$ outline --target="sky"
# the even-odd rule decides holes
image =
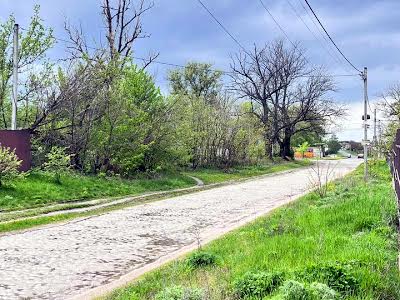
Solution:
[[[400,78],[400,62],[398,58],[400,47],[400,24],[398,20],[400,0],[308,0],[336,43],[349,60],[359,69],[368,68],[368,90],[371,110],[378,106],[379,95]],[[214,64],[215,68],[229,70],[231,55],[239,51],[239,46],[227,35],[201,6],[197,0],[154,0],[154,6],[143,18],[144,31],[151,36],[137,42],[134,49],[136,57],[147,57],[149,53],[160,53],[158,60],[183,65],[190,61],[209,62]],[[4,21],[10,14],[14,14],[18,23],[22,26],[27,26],[35,4],[39,4],[45,25],[53,28],[56,38],[67,39],[64,29],[64,21],[81,26],[90,45],[97,46],[104,37],[104,28],[100,11],[101,0],[0,0],[0,22]],[[291,42],[300,42],[309,61],[317,65],[324,65],[331,75],[357,74],[324,37],[303,0],[262,0],[288,37]],[[255,43],[259,46],[279,38],[287,39],[258,0],[241,1],[237,0],[202,0],[227,29],[244,47],[250,49]],[[361,118],[363,111],[363,83],[359,76],[335,77],[337,90],[330,98],[347,106],[348,116],[337,121],[337,125],[333,130],[341,140],[361,140],[363,136]],[[168,93],[167,72],[171,67],[153,64],[148,69],[163,92]],[[49,54],[55,59],[65,56],[65,43],[59,42]],[[379,112],[378,118],[383,119]]]

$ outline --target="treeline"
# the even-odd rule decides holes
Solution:
[[[146,69],[157,59],[157,55],[152,56],[139,67],[131,58],[137,39],[145,37],[142,26],[142,18],[152,7],[143,0],[134,2],[121,0],[117,1],[104,1],[102,9],[107,45],[97,50],[88,47],[82,31],[68,25],[64,26],[71,42],[68,47],[69,58],[52,65],[46,55],[56,42],[52,30],[44,26],[37,7],[28,29],[22,33],[20,67],[24,80],[19,97],[18,113],[19,127],[29,129],[32,134],[35,166],[41,166],[53,147],[62,147],[71,158],[71,166],[83,172],[95,173],[104,172],[132,176],[140,172],[155,173],[166,169],[190,166],[194,168],[207,166],[228,168],[234,165],[257,163],[267,157],[273,159],[276,155],[289,160],[293,155],[292,146],[294,141],[309,139],[320,139],[325,133],[323,129],[328,120],[341,114],[343,110],[326,97],[334,88],[334,83],[322,68],[310,65],[300,45],[288,47],[280,40],[271,43],[260,49],[256,47],[250,52],[241,52],[233,57],[230,72],[224,73],[214,69],[211,64],[191,62],[181,69],[170,70],[168,77],[170,95],[163,95]],[[12,16],[0,28],[0,108],[1,128],[10,128],[11,93],[10,88],[12,53],[10,43],[14,21]]]

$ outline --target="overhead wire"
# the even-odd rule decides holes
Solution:
[[[158,64],[175,67],[181,68],[185,68],[186,66],[184,65],[168,62],[157,60],[153,60],[152,63]],[[330,74],[332,75],[327,75],[327,77],[351,77],[358,76],[358,74]],[[54,39],[64,43],[75,44],[71,41],[56,37],[53,37]],[[146,62],[149,60],[147,59],[142,57],[134,56],[129,56],[129,57]],[[233,74],[233,72],[217,69],[214,71],[218,71],[226,75]],[[97,51],[103,50],[102,49],[91,46],[85,46],[89,49]],[[298,76],[300,77],[309,78],[317,76],[315,75],[306,75],[302,76]]]
[[[322,38],[326,45],[328,49],[333,50],[331,53],[332,53],[338,63],[343,66],[346,71],[350,73],[352,71],[348,71],[348,67],[352,69],[348,64],[343,61],[341,56],[337,53],[336,49],[332,49],[332,44],[326,36],[322,29],[321,28],[317,23],[314,18],[309,11],[304,5],[302,0],[298,0],[298,2],[301,6],[305,12],[308,18],[312,22],[314,26],[317,30],[319,34]]]
[[[199,3],[203,8],[214,20],[223,30],[243,51],[247,53],[247,51],[245,47],[238,41],[239,40],[232,35],[229,31],[222,23],[222,22],[218,20],[218,19],[204,3],[202,0],[197,0]]]
[[[313,8],[311,6],[308,0],[304,0],[309,8],[320,25],[328,37],[329,39],[338,51],[342,56],[354,69],[360,73],[362,73],[363,72],[359,70],[344,54],[334,41],[328,32],[325,27],[322,23],[320,19],[317,15]]]
[[[259,0],[260,3],[264,9],[269,15],[273,21],[279,29],[284,35],[288,41],[292,44],[293,47],[297,47],[296,46],[291,40],[286,32],[283,28],[275,18],[271,12],[270,11],[265,4],[263,0]]]
[[[337,63],[340,65],[341,63],[337,56],[333,55],[328,47],[320,40],[316,34],[308,25],[292,3],[291,0],[286,0],[292,10],[297,17],[304,25],[307,29],[313,36],[317,42],[319,42],[323,49],[328,53],[332,60],[332,62]]]

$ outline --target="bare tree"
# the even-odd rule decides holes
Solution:
[[[138,39],[150,36],[143,32],[142,21],[142,15],[153,7],[153,3],[146,4],[146,0],[139,0],[136,6],[134,5],[131,0],[119,0],[115,1],[111,0],[103,0],[102,12],[107,31],[106,35],[109,49],[110,57],[113,58],[118,54],[126,57],[131,55],[133,43]]]
[[[271,115],[272,113],[272,95],[282,88],[281,81],[276,81],[276,73],[280,68],[279,62],[275,61],[270,58],[270,52],[271,48],[267,45],[260,49],[255,44],[252,53],[246,52],[241,52],[233,57],[231,66],[232,72],[231,76],[232,82],[231,89],[237,93],[242,98],[250,100],[252,105],[252,112],[260,121],[263,125],[264,131],[265,149],[272,159]],[[273,90],[273,83],[276,83]]]
[[[287,48],[282,40],[278,40],[260,49],[255,46],[252,54],[245,54],[241,53],[234,58],[231,66],[232,70],[232,87],[241,97],[249,99],[252,104],[252,111],[258,118],[264,126],[264,135],[266,151],[272,159],[273,153],[273,145],[277,143],[280,149],[280,156],[284,158],[291,156],[290,142],[293,135],[302,131],[312,131],[318,129],[330,118],[341,114],[344,110],[325,98],[327,93],[334,90],[334,84],[331,77],[325,75],[323,70],[309,65],[302,49],[297,45]]]
[[[100,48],[95,50],[88,46],[86,40],[85,35],[81,27],[75,27],[66,22],[65,27],[70,40],[73,43],[69,47],[72,59],[83,58],[87,60],[98,61],[105,60],[111,62],[119,62],[122,68],[125,63],[133,54],[135,42],[139,39],[150,37],[150,35],[144,32],[142,20],[144,14],[150,10],[154,6],[153,2],[149,2],[146,0],[104,0],[101,6],[107,44],[104,48],[101,44]],[[147,59],[143,59],[143,68],[145,68],[155,60],[159,54],[150,54]]]
[[[326,196],[329,187],[328,184],[331,179],[333,179],[334,172],[336,167],[337,167],[337,164],[332,166],[330,162],[325,166],[318,161],[311,167],[311,169],[309,178],[310,182],[311,188],[315,189],[316,193],[322,198]]]
[[[380,106],[387,117],[391,118],[395,118],[396,120],[400,121],[400,83],[396,83],[388,88],[386,92],[385,92],[381,95],[382,101],[381,100],[382,105]]]

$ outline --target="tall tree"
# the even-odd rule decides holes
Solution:
[[[231,65],[233,82],[232,87],[241,97],[249,99],[253,105],[252,111],[264,126],[264,137],[266,151],[272,159],[274,144],[278,143],[280,156],[284,158],[292,157],[291,144],[292,137],[297,133],[304,131],[312,132],[318,130],[330,118],[342,114],[342,109],[326,98],[327,93],[334,90],[334,85],[330,77],[325,75],[322,69],[309,66],[303,50],[297,45],[286,47],[283,41],[279,40],[259,49],[255,46],[252,54],[244,53],[235,56]]]

